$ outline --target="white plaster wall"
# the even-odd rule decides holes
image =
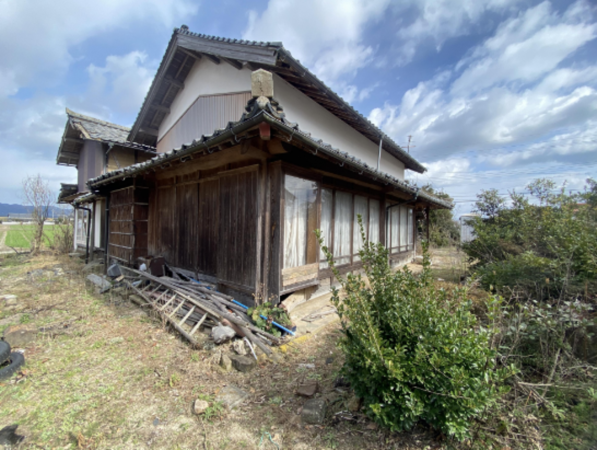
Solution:
[[[317,103],[295,88],[278,76],[274,74],[274,97],[283,107],[287,117],[292,122],[297,122],[301,130],[309,132],[316,139],[320,139],[336,148],[351,154],[374,168],[377,167],[377,163],[379,144],[374,143]],[[382,151],[381,170],[402,180],[404,179],[404,164],[385,151]]]
[[[378,143],[374,143],[278,76],[274,74],[274,97],[283,107],[288,119],[299,124],[301,130],[309,132],[315,139],[319,139],[353,155],[373,167],[377,167]],[[195,63],[185,81],[185,87],[175,99],[170,108],[170,112],[162,122],[159,128],[159,140],[163,137],[199,96],[248,91],[251,89],[251,70],[247,68],[239,70],[224,62],[217,65],[205,57]],[[404,164],[385,151],[382,151],[381,170],[402,180],[404,179]]]
[[[251,91],[251,70],[247,68],[239,70],[227,63],[223,62],[216,64],[206,58],[202,58],[194,64],[185,81],[185,87],[175,98],[170,108],[170,112],[160,124],[158,136],[158,140],[162,138],[167,132],[186,111],[199,96],[247,91]],[[237,118],[230,120],[239,120]]]

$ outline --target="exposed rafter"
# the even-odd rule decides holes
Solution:
[[[205,53],[202,55],[204,56],[211,61],[216,64],[220,64],[221,61],[220,58],[216,57],[216,56]]]

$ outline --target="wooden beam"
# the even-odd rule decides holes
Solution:
[[[166,82],[173,86],[177,87],[180,89],[184,89],[184,83],[180,81],[176,80],[171,77],[165,77],[164,80]]]
[[[240,62],[236,60],[222,57],[221,59],[234,67],[238,70],[240,70],[243,68],[243,64]]]
[[[199,60],[201,59],[201,55],[192,51],[179,47],[177,49],[189,57],[196,59],[194,60]]]
[[[203,54],[201,54],[211,61],[216,64],[220,64],[221,60],[217,57],[216,56],[205,53]]]
[[[146,127],[143,127],[139,129],[139,132],[145,134],[157,137],[159,133],[158,129]]]
[[[80,144],[83,144],[84,140],[79,138],[74,138],[66,137],[62,140],[65,142]]]
[[[166,106],[157,103],[153,103],[151,106],[158,111],[168,114],[170,113],[170,108]]]
[[[187,54],[184,59],[173,78],[176,79],[177,79],[182,72],[186,64],[190,57]]]

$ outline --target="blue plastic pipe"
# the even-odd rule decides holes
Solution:
[[[272,324],[284,331],[292,335],[294,337],[295,333],[281,325],[273,321],[272,320]],[[243,307],[243,308],[248,310],[249,308],[248,307],[233,299],[231,301],[239,306]],[[260,317],[267,321],[269,319],[263,315],[260,314]]]
[[[273,326],[274,325],[285,332],[295,337],[295,333],[292,331],[277,323],[273,321],[272,322]],[[240,306],[246,310],[250,308],[245,305],[233,299],[231,301],[237,305]],[[197,284],[204,284],[199,281],[189,277],[189,279]],[[260,314],[260,317],[267,321],[269,319],[263,315]],[[208,287],[207,288],[211,290],[211,289],[212,288]],[[220,292],[218,291],[214,290],[216,292]]]

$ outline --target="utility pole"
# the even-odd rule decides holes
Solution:
[[[411,145],[412,137],[412,135],[409,135],[408,138],[408,142],[406,146],[408,154],[409,152],[410,154],[410,149],[416,147],[416,145]]]

